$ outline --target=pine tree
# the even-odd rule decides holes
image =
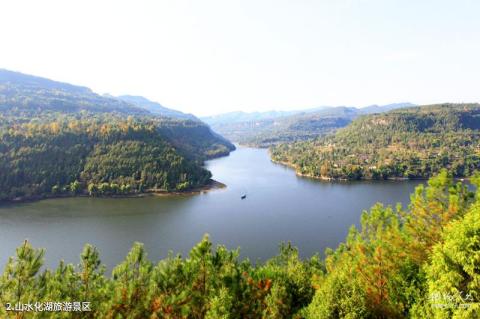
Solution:
[[[147,258],[143,245],[139,243],[135,243],[133,247],[126,257],[125,261],[115,267],[112,273],[112,295],[109,302],[106,318],[127,318],[135,319],[148,318],[150,314],[150,303],[148,299],[148,291],[150,284],[152,269],[152,264]]]
[[[449,318],[476,319],[480,318],[480,192],[477,187],[477,201],[466,214],[464,218],[456,221],[448,225],[443,235],[443,241],[434,246],[431,262],[426,268],[427,274],[428,293],[425,312],[431,314],[433,318],[443,319]],[[478,178],[471,180],[479,187],[480,183]]]
[[[406,232],[410,237],[408,245],[412,256],[418,264],[422,264],[427,258],[433,245],[439,241],[445,226],[453,219],[460,218],[470,204],[472,199],[472,193],[461,183],[454,184],[451,175],[450,177],[445,169],[439,175],[432,178],[428,181],[428,187],[419,186],[415,189],[415,193],[411,197],[411,203],[409,207],[409,211],[404,213],[405,225]]]
[[[4,305],[9,304],[14,308],[16,304],[25,304],[39,299],[40,291],[36,289],[38,278],[35,276],[39,273],[44,261],[44,250],[40,249],[33,249],[29,242],[25,240],[24,244],[16,249],[16,257],[10,258],[5,267],[4,272],[0,280],[0,301],[2,305],[0,312],[5,311]],[[25,312],[17,312],[16,319],[26,318]],[[0,315],[6,316],[5,312]]]
[[[370,212],[362,214],[362,227],[361,231],[357,233],[355,241],[352,247],[351,254],[354,262],[353,267],[353,275],[357,276],[362,289],[366,292],[372,314],[377,318],[393,318],[400,317],[403,309],[402,305],[398,301],[398,297],[395,293],[395,287],[400,283],[399,272],[407,254],[401,249],[404,243],[404,239],[401,233],[398,215],[389,207],[385,208],[381,205],[377,205],[372,208]]]

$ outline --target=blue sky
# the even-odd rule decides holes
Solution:
[[[207,115],[238,110],[253,111],[301,109],[326,105],[345,105],[360,106],[408,101],[420,104],[443,102],[480,102],[480,1],[466,0],[441,1],[415,0],[333,0],[329,1],[285,0],[169,0],[101,1],[5,0],[0,3],[0,67],[90,87],[100,93],[142,95],[170,107],[199,115]]]

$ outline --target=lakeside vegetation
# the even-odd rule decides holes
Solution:
[[[347,127],[339,130],[334,134],[314,140],[280,145],[271,148],[271,156],[274,161],[284,163],[295,168],[299,174],[324,179],[340,179],[353,180],[368,179],[427,178],[437,173],[443,168],[447,168],[456,177],[467,177],[476,169],[480,168],[480,104],[443,104],[394,110],[387,113],[363,116],[355,120]]]
[[[79,119],[62,118],[50,123],[29,123],[0,131],[0,201],[19,197],[32,198],[33,196],[87,193],[91,195],[113,195],[143,192],[149,189],[160,189],[164,191],[183,190],[203,185],[210,179],[211,174],[194,161],[182,157],[159,133],[154,122],[147,122],[131,119],[125,120],[111,116],[98,116]]]
[[[140,243],[135,244],[123,262],[114,268],[111,275],[107,275],[98,250],[88,244],[84,247],[78,266],[61,262],[56,269],[42,269],[45,250],[32,248],[27,241],[19,247],[15,256],[9,260],[0,279],[0,303],[59,302],[91,301],[91,312],[26,312],[22,313],[6,312],[5,307],[0,307],[0,316],[4,318],[120,318],[276,318],[304,318],[308,319],[343,318],[477,318],[480,311],[480,175],[476,174],[471,180],[477,191],[461,183],[455,183],[445,170],[426,184],[418,186],[412,195],[409,207],[388,207],[378,204],[362,214],[360,228],[352,227],[345,241],[335,250],[328,249],[323,260],[316,256],[302,260],[297,250],[289,244],[281,245],[279,255],[263,263],[253,264],[248,260],[240,260],[238,250],[231,251],[222,246],[214,247],[207,236],[192,249],[187,257],[172,254],[155,264],[148,260],[146,251]]]
[[[203,168],[204,160],[229,154],[234,147],[231,143],[215,133],[206,124],[194,119],[185,119],[183,113],[165,109],[178,118],[154,115],[147,110],[116,98],[101,96],[86,88],[0,69],[0,201],[39,199],[47,197],[80,195],[103,196],[137,194],[147,192],[160,192],[186,191],[204,186],[211,182],[211,173]]]

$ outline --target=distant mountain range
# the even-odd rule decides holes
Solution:
[[[5,110],[16,113],[33,114],[44,111],[59,111],[69,113],[82,111],[93,112],[111,112],[135,115],[142,115],[152,114],[158,116],[180,119],[200,121],[195,116],[165,107],[158,103],[139,96],[125,95],[117,97],[108,94],[102,95],[96,94],[90,88],[55,81],[48,79],[3,69],[0,69],[0,111]]]
[[[54,111],[58,112],[71,113],[83,111],[92,112],[113,112],[125,114],[134,114],[138,115],[150,113],[144,109],[118,99],[98,95],[88,88],[50,80],[45,78],[34,76],[6,70],[0,68],[0,112],[8,112],[12,115],[26,115],[30,116],[46,111]]]
[[[347,125],[354,119],[364,114],[381,113],[396,109],[416,106],[413,103],[397,103],[379,106],[380,105],[373,105],[361,108],[340,106],[338,107],[330,107],[326,106],[298,111],[279,111],[257,112],[248,113],[244,112],[234,112],[200,118],[205,122],[211,126],[215,131],[233,141],[243,144],[264,147],[279,143],[310,139],[333,131]]]
[[[381,106],[377,105],[372,105],[360,108],[355,107],[339,106],[335,107],[331,106],[324,106],[300,110],[284,111],[274,111],[276,110],[261,112],[248,112],[238,111],[219,114],[211,116],[201,117],[202,120],[209,124],[220,124],[244,122],[273,119],[295,115],[302,114],[314,113],[328,109],[358,109],[367,114],[380,112],[384,112],[398,108],[408,107],[416,105],[408,102],[406,103],[395,103]]]
[[[182,112],[162,106],[162,105],[156,102],[151,101],[141,96],[123,95],[116,98],[126,102],[134,105],[140,108],[145,109],[154,114],[157,115],[174,118],[196,120],[200,120],[191,114],[186,114]]]

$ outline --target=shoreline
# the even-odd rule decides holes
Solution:
[[[144,198],[148,196],[156,196],[161,197],[193,195],[202,194],[214,190],[226,188],[227,185],[213,179],[211,179],[205,185],[182,191],[167,191],[150,189],[140,193],[120,194],[91,196],[86,193],[74,194],[59,194],[55,195],[51,194],[17,198],[10,200],[0,201],[0,207],[2,206],[20,204],[28,203],[45,200],[67,198],[83,197],[86,198],[111,198],[115,199],[130,198]]]
[[[52,194],[36,195],[5,200],[0,200],[0,207],[8,205],[22,204],[51,199],[72,198],[76,197],[99,198],[143,198],[149,196],[157,196],[161,197],[166,196],[185,196],[205,193],[217,189],[221,189],[227,187],[227,185],[215,180],[211,178],[205,185],[199,186],[194,188],[181,191],[169,191],[149,189],[140,193],[118,194],[90,196],[87,192],[87,190],[82,190],[82,193],[76,194],[66,193],[68,194]],[[234,144],[234,148],[225,154],[217,154],[206,159],[209,160],[230,156],[230,153],[236,150],[236,146]]]
[[[400,177],[390,177],[386,179],[364,179],[366,178],[358,179],[354,179],[336,178],[319,176],[315,176],[301,173],[297,171],[297,167],[293,164],[286,162],[279,161],[275,160],[270,157],[271,162],[280,165],[284,166],[291,169],[295,172],[296,176],[317,180],[325,182],[370,182],[389,181],[393,182],[414,181],[427,181],[432,177],[420,177],[416,178]],[[452,177],[456,181],[467,181],[470,179],[467,177]]]
[[[170,192],[166,191],[151,190],[147,190],[146,192],[138,194],[139,197],[152,196],[174,196],[189,195],[193,195],[200,194],[212,191],[218,189],[222,189],[227,187],[227,185],[211,178],[206,185],[201,186],[191,189],[183,191],[174,191]]]
[[[275,164],[281,165],[291,169],[295,171],[296,176],[318,180],[325,181],[351,181],[347,179],[336,179],[327,177],[319,176],[314,176],[306,174],[303,174],[297,171],[297,167],[293,164],[286,162],[274,160],[274,159],[270,157],[271,162]],[[270,151],[269,154],[270,156]]]

